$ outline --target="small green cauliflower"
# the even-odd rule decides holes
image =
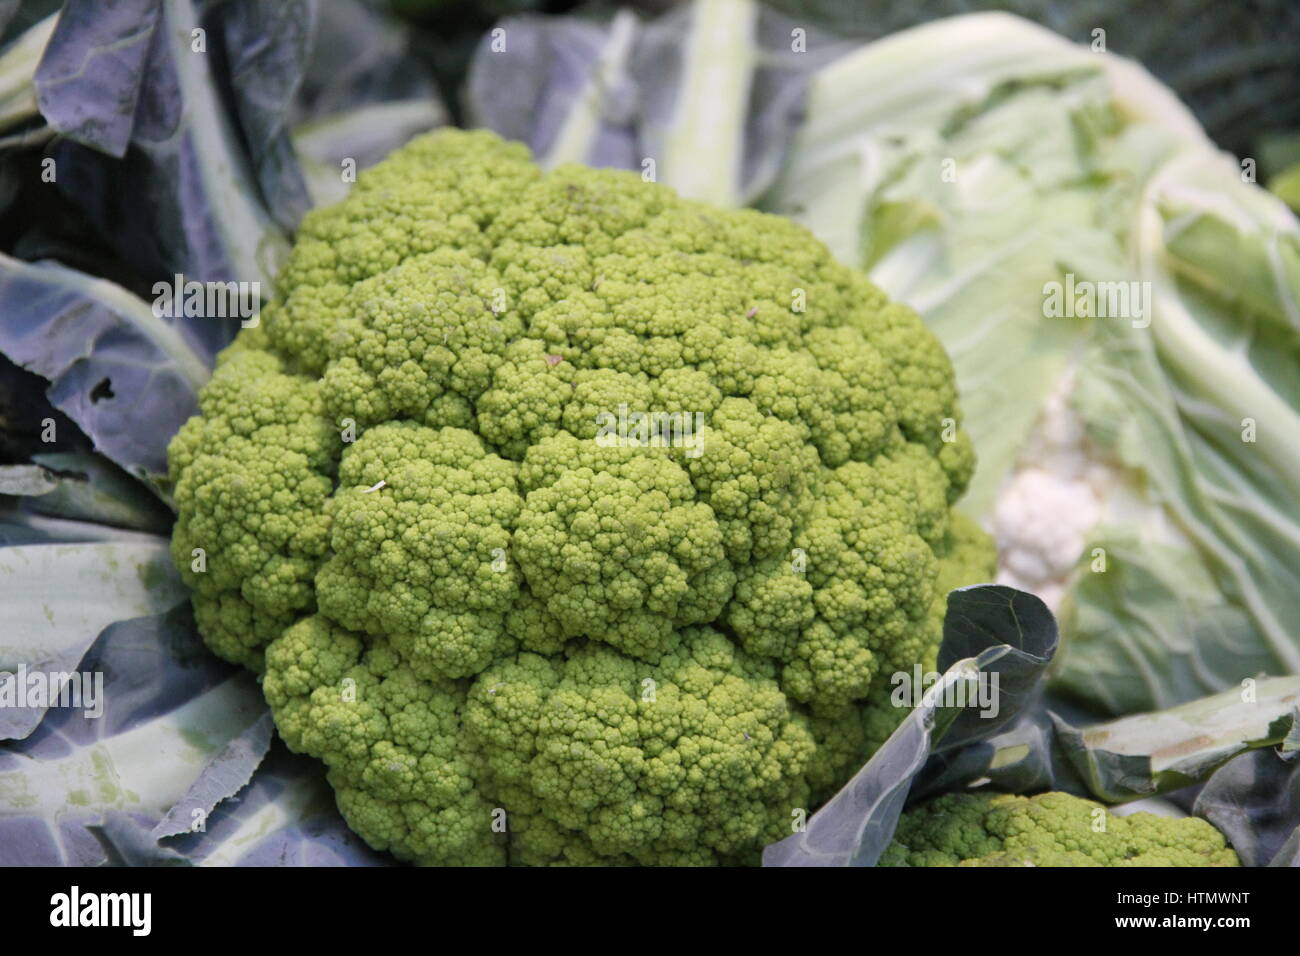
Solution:
[[[789,220],[752,211],[718,211],[628,173],[567,166],[543,173],[524,148],[483,132],[445,130],[418,138],[364,175],[345,202],[309,214],[280,278],[281,297],[223,353],[195,417],[174,438],[169,457],[179,515],[172,547],[209,647],[258,672],[284,741],[325,761],[345,819],[374,847],[432,864],[747,863],[845,780],[904,716],[888,703],[890,674],[934,665],[946,590],[990,578],[994,559],[988,537],[952,510],[974,469],[947,354],[911,310],[893,303]]]
[[[1170,818],[1142,812],[1117,817],[1101,804],[1062,792],[1050,792],[1030,797],[988,793],[947,794],[902,814],[894,840],[882,856],[879,866],[974,866],[1235,867],[1241,864],[1216,827],[1199,818]]]

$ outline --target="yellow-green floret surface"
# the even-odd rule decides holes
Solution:
[[[893,842],[880,859],[880,866],[914,866],[1215,867],[1239,867],[1239,860],[1220,832],[1209,822],[1195,817],[1173,818],[1142,812],[1117,817],[1099,803],[1062,792],[1051,792],[1030,797],[1005,794],[947,794],[902,815]]]
[[[223,353],[195,417],[174,438],[169,457],[179,515],[172,544],[206,642],[219,654],[257,671],[285,742],[324,761],[347,822],[372,845],[408,860],[434,864],[747,863],[849,775],[903,716],[888,705],[888,675],[934,662],[945,590],[991,577],[993,552],[986,536],[951,510],[974,469],[948,357],[916,315],[840,264],[805,230],[775,215],[711,209],[630,173],[567,166],[543,173],[524,148],[486,133],[446,130],[420,137],[362,176],[347,200],[306,217],[271,307]]]

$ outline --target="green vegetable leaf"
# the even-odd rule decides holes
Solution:
[[[80,670],[103,675],[104,710],[93,718],[74,708],[51,708],[34,732],[22,740],[0,741],[0,865],[392,865],[388,857],[370,850],[343,824],[319,765],[272,744],[269,714],[254,677],[213,657],[196,633],[187,603],[164,613],[110,624],[80,662]],[[0,559],[15,549],[0,549]]]
[[[1113,714],[1160,709],[1234,686],[1246,676],[1300,672],[1300,637],[1287,623],[1300,615],[1300,454],[1300,225],[1284,205],[1249,180],[1244,167],[1218,151],[1174,94],[1128,60],[1086,48],[1006,13],[981,13],[928,23],[869,44],[815,72],[787,166],[763,204],[808,225],[844,260],[860,265],[892,296],[916,308],[944,343],[957,371],[965,420],[981,462],[962,506],[1000,539],[1000,581],[1037,592],[1060,611],[1065,644],[1055,675],[1061,689],[1091,709]],[[1082,283],[1122,287],[1146,302],[1118,314],[1049,310],[1048,295]]]
[[[8,319],[0,329],[0,351],[17,363],[51,381],[48,395],[53,405],[68,415],[94,442],[97,449],[133,476],[157,487],[166,473],[166,444],[178,428],[197,410],[196,390],[208,379],[207,367],[176,326],[154,314],[150,306],[118,286],[53,263],[29,264],[0,254],[0,309]]]
[[[1052,711],[1052,702],[1040,698],[1042,679],[1056,646],[1056,629],[1050,613],[1037,598],[1014,589],[985,585],[950,592],[941,659],[947,666],[940,686],[955,695],[946,699],[937,694],[922,701],[853,779],[810,818],[805,829],[764,850],[764,865],[797,866],[874,865],[889,844],[902,809],[938,795],[984,787],[1003,792],[1032,793],[1060,789],[1110,803],[1125,803],[1209,781],[1196,811],[1220,826],[1233,842],[1247,848],[1242,858],[1249,866],[1287,857],[1279,848],[1300,822],[1299,806],[1288,793],[1294,768],[1293,749],[1300,736],[1300,677],[1264,678],[1241,690],[1227,692],[1167,710],[1079,728]],[[999,712],[989,715],[972,695],[995,674]],[[1235,830],[1222,822],[1246,802],[1259,812],[1238,813]],[[1285,756],[1277,759],[1270,748],[1280,745]]]
[[[1058,700],[1047,698],[1007,730],[957,751],[938,755],[924,771],[912,792],[921,798],[979,784],[1008,792],[1066,791],[1110,803],[1122,803],[1177,791],[1206,781],[1236,757],[1279,745],[1300,730],[1295,723],[1296,705],[1300,698],[1300,677],[1261,678],[1241,688],[1206,697],[1162,711],[1132,715],[1102,724],[1057,713]]]
[[[25,496],[37,496],[44,495],[56,489],[58,484],[49,471],[36,465],[0,466],[0,495]]]
[[[771,6],[849,36],[874,40],[929,20],[981,11],[1006,11],[1032,20],[1079,44],[1093,43],[1099,29],[1109,51],[1141,62],[1188,103],[1218,143],[1244,156],[1262,128],[1300,126],[1300,107],[1285,96],[1300,65],[1300,47],[1293,41],[1300,28],[1300,10],[1289,0],[1257,0],[1248,5],[1215,5],[1211,16],[1202,0],[1164,0],[1161,18],[1153,19],[1145,7],[1117,0],[1072,3],[1061,0],[931,0],[923,4],[899,2],[862,3],[857,0],[767,0]]]
[[[638,170],[672,186],[682,195],[729,207],[754,200],[771,185],[779,169],[802,98],[807,73],[847,49],[816,31],[801,50],[792,50],[792,27],[807,27],[749,0],[696,0],[647,23],[625,9],[604,24],[584,17],[515,16],[501,21],[502,35],[485,35],[472,63],[466,92],[470,122],[529,144],[544,168],[567,162]]]
[[[1135,715],[1078,730],[1053,714],[1058,743],[1084,783],[1089,794],[1106,802],[1117,803],[1174,790],[1205,780],[1220,767],[1246,751],[1275,746],[1293,732],[1300,699],[1300,677],[1262,678],[1247,691],[1228,691],[1159,712]]]
[[[106,823],[110,832],[121,825],[110,822],[113,814],[123,814],[154,827],[205,778],[224,778],[237,788],[240,775],[223,770],[233,742],[244,736],[267,712],[254,679],[207,655],[196,635],[188,604],[168,612],[121,621],[108,627],[79,665],[84,672],[101,675],[104,708],[97,717],[69,707],[53,708],[27,739],[0,743],[0,865],[100,865],[113,859],[86,828]],[[0,548],[1,562],[24,548]],[[221,788],[213,786],[203,792],[211,797]],[[248,763],[241,754],[234,763]]]
[[[1270,180],[1269,185],[1270,190],[1294,210],[1300,212],[1300,164],[1295,164],[1286,168]]]
[[[1066,689],[1115,713],[1163,707],[1226,687],[1257,673],[1300,673],[1300,639],[1292,624],[1300,610],[1300,522],[1294,506],[1300,493],[1300,226],[1274,197],[1242,182],[1215,156],[1189,152],[1167,166],[1148,186],[1136,238],[1141,274],[1152,284],[1153,313],[1149,333],[1118,323],[1099,323],[1085,354],[1074,401],[1094,443],[1137,475],[1171,526],[1157,539],[1133,540],[1134,510],[1126,507],[1093,531],[1091,545],[1111,552],[1106,574],[1084,574],[1074,597],[1079,615],[1059,679]]]
[[[58,19],[57,15],[51,15],[27,29],[0,53],[0,133],[8,133],[14,128],[39,118],[33,76],[38,62]]]
[[[293,130],[293,143],[314,205],[325,206],[341,200],[349,191],[350,183],[344,181],[340,173],[342,161],[352,159],[358,170],[370,167],[418,133],[446,124],[447,114],[441,103],[430,97],[366,105],[299,125]]]
[[[27,737],[41,720],[49,706],[48,694],[30,698],[21,686],[30,676],[73,672],[92,643],[112,623],[163,612],[185,600],[185,590],[173,568],[165,540],[155,539],[147,542],[123,541],[76,544],[41,544],[0,548],[0,600],[6,608],[6,627],[0,639],[0,680],[16,696],[0,709],[0,740]]]
[[[24,498],[17,506],[34,513],[165,535],[169,533],[173,516],[162,503],[110,462],[95,454],[82,451],[36,455],[32,465],[0,466],[0,496],[20,496]]]
[[[238,792],[236,799],[221,801],[207,819],[204,832],[189,832],[165,839],[162,845],[181,854],[193,864],[207,866],[392,866],[392,857],[371,849],[345,825],[337,810],[334,795],[317,763],[304,756],[292,754],[280,743],[275,742],[248,786]]]
[[[207,816],[217,804],[245,787],[268,751],[274,729],[272,717],[268,710],[227,743],[220,753],[215,756],[186,792],[150,832],[155,840],[193,831],[197,820],[205,825]]]
[[[968,745],[1015,719],[1030,699],[1056,649],[1057,633],[1051,614],[1037,597],[1005,587],[982,585],[950,591],[939,660],[948,662],[939,681],[860,771],[808,820],[804,829],[763,850],[763,866],[873,866],[890,842],[913,781],[936,751]],[[996,708],[983,708],[968,703],[991,689]]]
[[[269,210],[279,204],[289,204],[281,219],[292,220],[306,208],[306,194],[296,168],[282,161],[287,134],[266,111],[284,108],[283,88],[298,78],[276,67],[232,98],[246,109],[233,115],[228,111],[213,62],[220,54],[214,24],[204,21],[211,5],[200,0],[137,0],[111,5],[69,0],[35,76],[39,102],[45,121],[65,136],[53,149],[60,189],[81,206],[121,255],[147,277],[184,275],[189,279],[258,281],[269,299],[277,266],[287,249],[286,235]],[[261,64],[275,62],[286,47],[298,50],[299,68],[310,19],[299,17],[294,25],[282,24],[257,48]],[[263,4],[220,4],[225,32],[236,30],[236,18],[250,19]],[[223,345],[229,331],[213,321],[205,329],[211,351]],[[206,28],[204,48],[195,48],[194,29]],[[258,189],[258,172],[275,171]]]
[[[1246,866],[1300,866],[1300,760],[1295,749],[1258,749],[1225,765],[1212,776],[1196,797],[1194,812],[1215,824],[1228,838]],[[1300,733],[1300,719],[1293,721],[1293,733]]]

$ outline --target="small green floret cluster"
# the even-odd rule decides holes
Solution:
[[[259,672],[280,733],[291,748],[323,759],[347,822],[373,846],[422,863],[747,863],[843,782],[903,716],[888,704],[888,676],[934,662],[946,589],[990,577],[993,551],[985,535],[951,510],[973,472],[949,359],[915,314],[836,261],[807,231],[775,215],[709,208],[632,174],[567,166],[543,173],[524,148],[483,132],[444,131],[418,138],[363,176],[345,202],[309,214],[280,278],[279,299],[227,350],[169,453],[179,515],[172,544],[206,641],[219,654]],[[613,445],[599,440],[601,417],[626,409],[701,417],[690,446],[638,432]]]
[[[1140,812],[1118,817],[1099,803],[1061,792],[1052,792],[1031,796],[986,793],[958,793],[944,795],[902,815],[893,842],[881,858],[879,866],[940,866],[1175,867],[1239,867],[1239,860],[1220,832],[1207,821],[1195,817],[1175,818]]]

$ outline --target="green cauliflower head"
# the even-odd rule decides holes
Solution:
[[[524,148],[483,132],[442,131],[419,138],[362,176],[346,201],[308,215],[280,280],[280,298],[222,354],[195,416],[174,439],[169,454],[179,516],[172,544],[206,641],[218,654],[256,670],[287,745],[323,759],[348,823],[374,846],[425,863],[749,863],[798,816],[834,790],[903,716],[887,705],[890,673],[935,661],[945,589],[989,578],[993,556],[986,536],[950,510],[973,472],[948,357],[913,312],[888,300],[799,226],[762,212],[713,210],[633,174],[568,166],[543,173]]]
[[[959,793],[944,795],[902,815],[893,841],[881,858],[880,866],[936,866],[1233,867],[1241,864],[1216,827],[1201,818],[1166,818],[1142,811],[1118,817],[1099,803],[1062,792],[1050,792],[1030,797],[990,793]]]

